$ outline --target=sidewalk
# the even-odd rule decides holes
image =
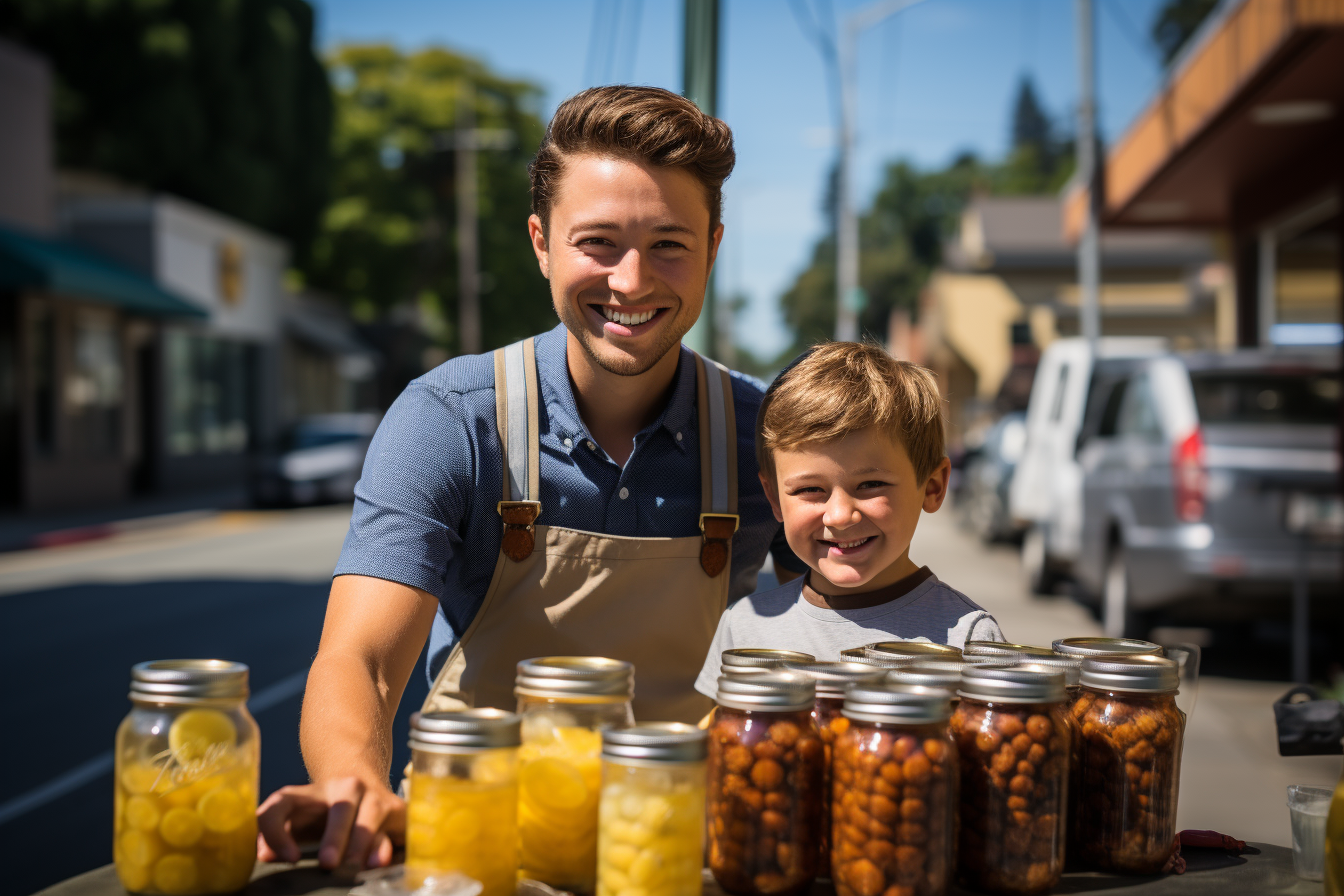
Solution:
[[[164,496],[146,496],[95,508],[40,512],[7,511],[0,514],[0,552],[46,547],[100,539],[127,531],[177,524],[191,519],[225,510],[242,509],[250,505],[244,489],[235,488]]]

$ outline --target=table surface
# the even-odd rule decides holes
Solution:
[[[1235,858],[1220,850],[1183,848],[1189,869],[1184,874],[1155,877],[1120,876],[1090,872],[1067,873],[1052,892],[1056,894],[1113,893],[1129,896],[1235,896],[1239,894],[1298,896],[1321,896],[1322,884],[1295,877],[1290,848],[1252,842],[1244,855]],[[293,866],[277,864],[258,865],[251,884],[242,892],[243,896],[344,896],[356,884],[352,874],[319,870],[311,859]],[[125,896],[111,864],[68,880],[40,892],[37,896]],[[817,883],[810,896],[833,896],[834,890],[827,883]],[[707,874],[704,896],[723,896]],[[949,892],[955,896],[968,892],[954,887]]]

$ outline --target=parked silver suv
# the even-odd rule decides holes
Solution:
[[[1214,355],[1164,355],[1140,360],[1111,373],[1096,369],[1078,447],[1083,499],[1081,551],[1071,570],[1084,594],[1099,602],[1107,635],[1143,636],[1158,608],[1180,609],[1209,618],[1225,619],[1257,605],[1253,598],[1286,599],[1298,562],[1304,562],[1313,592],[1338,605],[1342,558],[1337,532],[1344,515],[1339,490],[1339,455],[1334,444],[1340,413],[1340,381],[1336,353],[1276,350]]]

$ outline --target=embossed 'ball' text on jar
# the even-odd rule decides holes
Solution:
[[[1070,812],[1070,848],[1072,857],[1088,867],[1124,873],[1151,874],[1160,872],[1174,851],[1181,756],[1185,718],[1174,702],[1180,680],[1176,662],[1160,656],[1094,656],[1083,659],[1081,674],[1082,690],[1071,710],[1081,732]]]
[[[1065,848],[1065,824],[1073,730],[1067,711],[1063,672],[1034,664],[965,666],[959,692],[962,699],[952,717],[951,732],[958,749],[961,784],[958,878],[966,888],[998,894],[1030,896],[1047,892],[1057,884],[1062,873]]]
[[[599,793],[601,786],[601,731],[633,725],[634,668],[632,663],[599,657],[554,656],[531,659],[518,663],[515,687],[517,710],[522,719],[519,779],[520,868],[523,875],[554,887],[587,894],[596,888]]]
[[[797,896],[807,891],[816,876],[819,840],[825,799],[822,790],[824,750],[813,716],[815,685],[811,679],[791,672],[719,677],[714,721],[710,730],[708,777],[708,819],[709,867],[722,890],[736,896]]]
[[[498,709],[481,709],[413,714],[410,723],[411,767],[408,798],[405,871],[408,889],[417,890],[428,878],[453,872],[465,874],[483,884],[483,896],[511,896],[515,892],[518,861],[518,749],[520,742],[520,717]]]
[[[259,729],[247,709],[248,667],[241,663],[216,660],[165,660],[140,663],[133,667],[130,697],[133,707],[117,729],[115,751],[114,863],[121,883],[131,893],[195,896],[235,892],[248,883],[255,863],[257,830],[256,816],[260,742]]]

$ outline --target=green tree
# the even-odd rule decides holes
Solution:
[[[1208,16],[1218,5],[1219,0],[1168,0],[1157,13],[1151,28],[1152,39],[1161,54],[1165,64],[1170,64]]]
[[[59,165],[104,172],[150,188],[183,196],[288,238],[302,262],[327,195],[332,100],[325,70],[313,50],[313,10],[304,0],[5,0],[0,5],[0,33],[43,54],[52,63],[56,84],[55,114]]]
[[[454,155],[450,142],[465,85],[471,85],[477,127],[507,129],[515,135],[511,149],[478,154],[483,336],[486,347],[497,346],[551,326],[555,320],[545,282],[540,275],[525,232],[530,203],[527,165],[541,140],[540,89],[530,83],[501,78],[475,60],[444,49],[432,48],[408,54],[386,45],[351,45],[337,49],[329,59],[336,89],[336,122],[333,150],[332,200],[323,217],[307,276],[313,285],[348,298],[359,316],[368,320],[400,315],[410,306],[435,342],[450,350],[456,347],[457,277],[455,234]]]

